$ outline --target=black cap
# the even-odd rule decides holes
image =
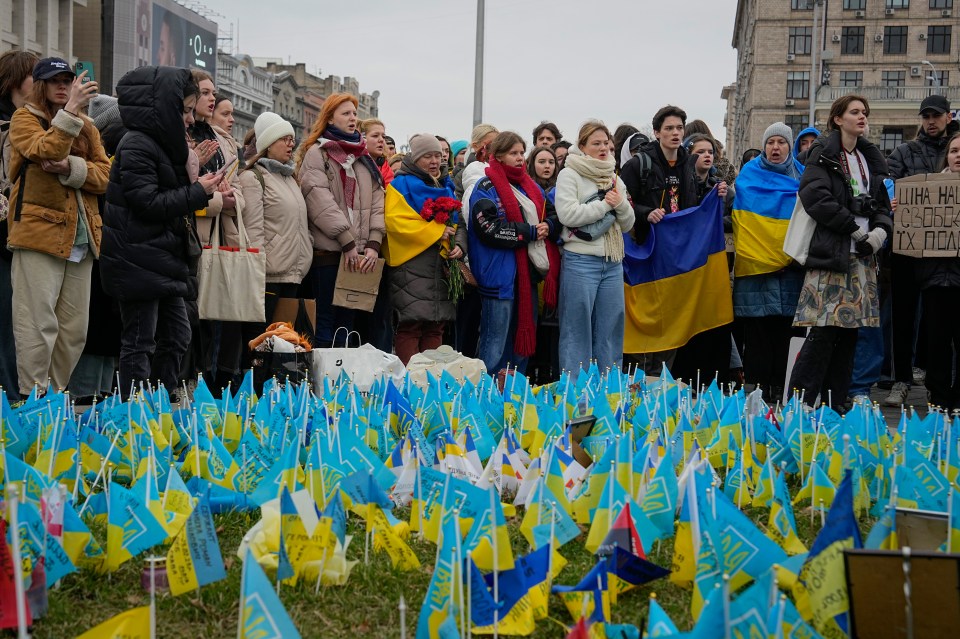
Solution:
[[[34,81],[43,80],[48,80],[62,73],[67,73],[74,77],[75,74],[69,63],[60,58],[51,57],[42,59],[36,64],[33,70],[33,77]]]
[[[950,104],[946,97],[941,95],[931,95],[923,100],[920,107],[919,114],[921,114],[925,111],[932,110],[939,114],[947,113],[950,109]]]

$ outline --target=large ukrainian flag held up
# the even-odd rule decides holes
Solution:
[[[667,216],[652,228],[646,242],[639,246],[628,235],[624,236],[626,253],[623,265],[625,280],[625,320],[624,353],[657,352],[681,347],[695,335],[734,321],[722,221],[722,201],[714,188],[699,205]]]
[[[784,253],[783,248],[786,231],[796,203],[799,181],[789,176],[763,169],[757,158],[745,165],[737,176],[735,197],[732,217],[736,254],[734,270],[736,277],[773,273],[789,265],[792,259]],[[802,174],[804,166],[792,159],[797,169]]]

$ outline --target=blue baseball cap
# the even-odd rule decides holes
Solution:
[[[68,62],[60,58],[52,57],[42,59],[35,65],[32,75],[34,81],[43,80],[48,80],[60,74],[65,73],[75,77],[75,73]]]

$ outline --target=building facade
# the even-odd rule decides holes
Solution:
[[[273,111],[281,116],[292,124],[295,132],[295,136],[298,142],[303,139],[304,98],[300,87],[289,73],[282,72],[273,76],[273,92],[274,96]]]
[[[735,159],[748,148],[759,148],[763,131],[774,121],[783,121],[796,132],[811,125],[824,130],[832,101],[851,92],[866,97],[871,108],[869,138],[887,152],[916,136],[919,127],[918,108],[922,99],[936,92],[947,96],[954,111],[960,106],[960,0],[752,0],[738,0],[732,46],[737,49],[738,67],[735,83],[724,88],[721,96],[727,103],[726,149]],[[811,99],[814,107],[814,119],[810,122]]]
[[[58,57],[71,61],[73,56],[73,30],[75,7],[87,5],[86,0],[0,0],[0,53],[13,49],[32,52],[41,57]]]
[[[218,72],[216,78],[217,92],[231,101],[233,105],[235,122],[232,133],[237,140],[242,140],[248,131],[252,130],[257,117],[265,111],[274,111],[274,98],[273,75],[255,66],[252,59],[246,55],[233,56],[219,51],[217,60]]]
[[[358,79],[349,76],[342,79],[332,75],[324,77],[307,72],[305,63],[285,64],[278,60],[265,59],[261,61],[265,69],[276,76],[287,73],[301,89],[303,100],[303,117],[302,124],[304,131],[308,132],[312,127],[326,97],[334,93],[347,92],[358,98],[358,118],[363,119],[379,116],[378,105],[379,91],[375,91],[371,94],[360,93]]]

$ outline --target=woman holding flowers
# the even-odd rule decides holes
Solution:
[[[525,170],[525,142],[517,133],[507,131],[498,134],[490,146],[491,159],[483,177],[476,185],[470,196],[468,234],[471,265],[482,299],[482,318],[480,332],[479,355],[492,375],[509,364],[525,373],[526,364],[536,347],[537,284],[544,280],[544,303],[556,308],[559,283],[560,257],[555,241],[561,227],[554,215],[547,216],[547,205],[543,191]]]
[[[447,265],[447,260],[459,260],[465,255],[466,241],[464,232],[457,233],[461,202],[455,199],[452,180],[441,170],[442,161],[441,144],[432,134],[418,134],[409,139],[410,152],[405,155],[394,179],[387,189],[385,200],[385,216],[388,239],[386,257],[390,272],[390,292],[397,325],[395,337],[395,352],[405,366],[414,354],[439,347],[442,342],[445,323],[455,319],[455,291],[447,274],[448,269],[456,276],[460,273],[456,264]]]

